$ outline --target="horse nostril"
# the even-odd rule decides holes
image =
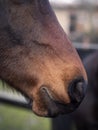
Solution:
[[[71,98],[71,102],[81,102],[85,94],[86,85],[85,81],[81,78],[79,79],[75,79],[74,82],[73,80],[69,86],[68,90],[70,98]]]

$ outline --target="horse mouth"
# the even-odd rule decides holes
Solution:
[[[60,102],[61,101],[57,101],[53,98],[51,93],[47,88],[43,87],[42,89],[41,87],[41,92],[43,96],[46,103],[48,114],[44,116],[49,117],[55,117],[61,114],[65,114],[73,112],[79,105],[81,103],[69,103],[65,104]]]
[[[40,106],[40,112],[41,112],[44,107],[44,111],[45,109],[47,112],[47,114],[45,114],[41,115],[35,112],[37,115],[45,117],[55,117],[59,115],[70,113],[74,111],[79,105],[81,103],[70,102],[72,103],[66,103],[68,104],[64,103],[66,104],[60,102],[60,101],[55,100],[52,95],[53,95],[52,92],[45,87],[42,87],[40,90],[41,97],[40,100],[41,104],[43,104],[42,106],[43,108],[41,108]],[[34,102],[32,98],[30,98],[26,97],[28,104],[28,105],[30,109],[31,111],[33,107],[33,102]]]

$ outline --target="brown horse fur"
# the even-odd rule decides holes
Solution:
[[[52,10],[48,0],[0,0],[0,79],[1,79],[9,84],[32,100],[33,100],[32,110],[39,116],[53,116],[48,114],[54,106],[52,101],[52,104],[47,97],[46,91],[51,98],[51,99],[63,104],[68,104],[71,102],[70,98],[68,94],[68,87],[71,81],[80,77],[83,77],[86,82],[87,80],[86,73],[76,51],[72,45],[70,41],[63,30],[59,24],[53,11]],[[59,110],[58,112],[54,111],[55,114],[60,114]],[[57,106],[56,107],[57,110]]]

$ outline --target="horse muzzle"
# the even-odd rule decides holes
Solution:
[[[83,99],[85,94],[86,89],[84,88],[86,88],[86,84],[84,80],[81,78],[77,79],[76,79],[72,81],[69,85],[68,90],[68,94],[70,99],[70,103],[62,103],[62,102],[52,98],[52,95],[50,90],[48,90],[46,86],[41,87],[40,91],[41,91],[42,96],[44,97],[44,101],[48,112],[47,115],[44,116],[49,117],[54,117],[61,114],[66,114],[74,111],[79,105]]]

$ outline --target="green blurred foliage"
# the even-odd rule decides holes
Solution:
[[[0,130],[49,130],[51,129],[50,120],[51,119],[39,117],[35,115],[30,111],[24,110],[26,109],[21,109],[13,107],[6,105],[4,105],[0,104]]]

